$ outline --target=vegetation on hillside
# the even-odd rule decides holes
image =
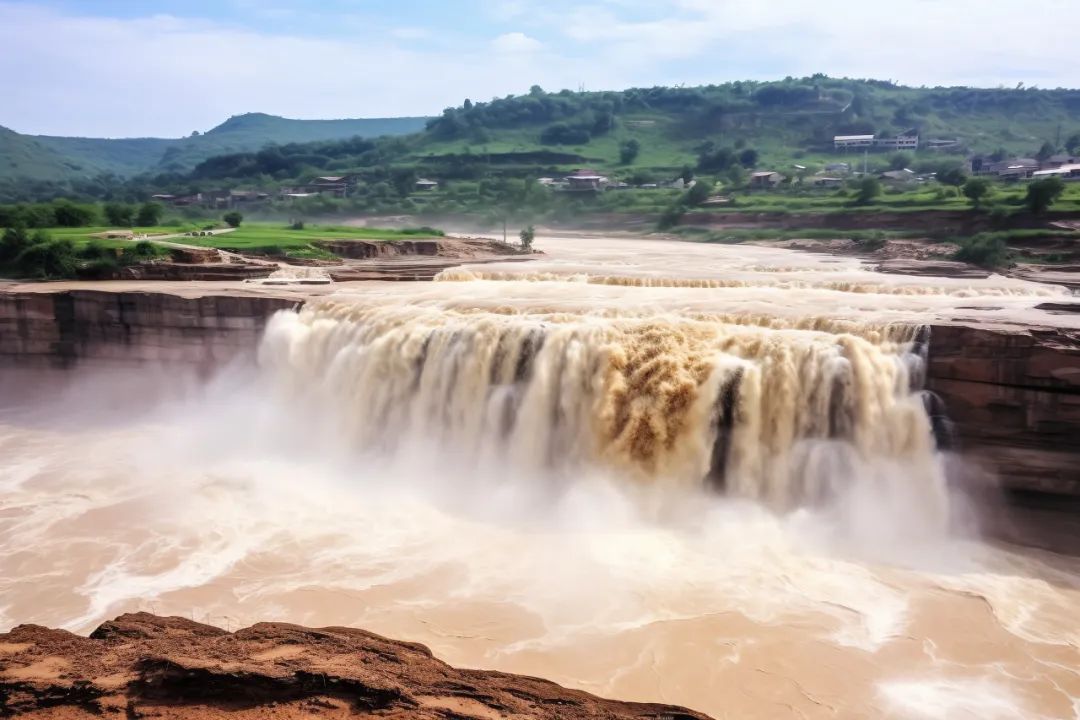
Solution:
[[[882,169],[908,164],[917,171],[938,171],[943,181],[954,180],[961,159],[948,154],[982,153],[990,158],[1057,150],[1080,146],[1080,90],[912,88],[881,81],[838,79],[817,75],[774,82],[737,82],[693,88],[638,88],[615,92],[547,92],[536,86],[526,94],[448,108],[421,128],[422,119],[399,119],[377,132],[401,131],[408,120],[417,134],[371,140],[375,125],[362,133],[347,123],[380,121],[291,121],[258,114],[239,116],[202,135],[186,138],[164,150],[153,171],[133,180],[121,179],[119,166],[110,168],[113,174],[95,175],[90,171],[64,175],[63,164],[86,165],[71,141],[60,154],[50,147],[49,171],[25,182],[5,182],[3,138],[0,132],[0,200],[32,200],[61,196],[141,201],[154,192],[182,193],[237,183],[263,188],[301,182],[319,174],[356,173],[365,185],[385,184],[398,193],[417,177],[472,181],[562,174],[575,167],[592,166],[624,179],[667,181],[691,169],[739,186],[748,167],[804,174],[840,158],[830,145],[833,134],[868,133],[885,136],[916,132],[923,138],[957,139],[958,145],[940,153],[871,155],[872,165]],[[114,147],[116,154],[141,152],[136,145]]]

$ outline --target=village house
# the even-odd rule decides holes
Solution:
[[[816,176],[810,179],[810,183],[813,187],[830,188],[842,187],[845,181],[843,178],[827,176]]]
[[[835,162],[826,164],[824,170],[828,173],[841,173],[845,174],[851,172],[850,164],[845,162]]]
[[[602,190],[609,182],[608,178],[591,169],[584,168],[576,170],[572,173],[564,178],[566,183],[566,190],[582,192]]]
[[[916,174],[911,170],[906,168],[899,170],[894,170],[882,172],[878,176],[881,181],[891,184],[904,184],[912,182],[916,180]]]
[[[988,161],[976,156],[971,163],[972,174],[987,176],[996,176],[1004,180],[1016,180],[1029,178],[1037,171],[1041,169],[1039,161],[1033,158],[1016,158],[999,161]]]
[[[423,178],[419,178],[414,185],[416,191],[424,192],[437,190],[439,186],[439,182],[434,180]]]
[[[1032,173],[1032,178],[1037,179],[1055,177],[1067,181],[1080,181],[1080,163],[1074,163],[1072,164],[1064,164],[1057,167],[1036,171]]]
[[[759,171],[751,174],[749,180],[749,186],[752,188],[774,188],[780,184],[785,180],[785,176],[780,173],[773,171]]]
[[[310,181],[305,190],[309,192],[329,195],[334,197],[343,198],[347,197],[349,192],[356,183],[356,175],[344,175],[342,176],[323,176],[317,177]]]
[[[1066,154],[1055,154],[1040,163],[1040,170],[1044,170],[1058,168],[1067,165],[1071,165],[1080,164],[1080,157],[1073,156]]]

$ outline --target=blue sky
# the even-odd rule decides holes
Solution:
[[[22,132],[92,136],[177,136],[208,129],[234,114],[259,111],[300,118],[365,117],[436,114],[447,105],[525,91],[534,83],[552,91],[563,88],[616,89],[633,86],[692,84],[825,73],[924,84],[1075,86],[1080,80],[1080,64],[1070,32],[1080,26],[1080,0],[1041,0],[1036,11],[1018,0],[908,0],[902,3],[857,4],[846,0],[359,0],[168,0],[146,1],[96,0],[0,0],[0,124]]]

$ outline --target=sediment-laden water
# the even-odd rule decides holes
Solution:
[[[950,485],[943,426],[922,390],[923,324],[970,312],[1001,321],[1026,317],[1039,300],[1065,291],[1018,281],[884,278],[850,261],[732,247],[578,240],[537,244],[551,254],[537,263],[447,271],[435,283],[358,285],[272,319],[254,367],[230,367],[208,382],[156,371],[51,379],[53,394],[12,393],[0,412],[0,626],[32,621],[86,632],[103,619],[133,609],[191,616],[230,628],[270,618],[316,625],[354,625],[426,644],[451,663],[533,674],[604,695],[688,705],[720,717],[1070,718],[1080,710],[1080,565],[1073,559],[982,542],[963,495]]]

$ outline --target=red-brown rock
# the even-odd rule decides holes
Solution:
[[[54,718],[205,718],[226,716],[239,719],[255,718],[344,717],[430,720],[569,719],[707,720],[705,715],[674,706],[606,700],[539,679],[478,670],[458,670],[438,660],[422,645],[390,640],[359,629],[341,628],[312,629],[283,623],[262,623],[233,633],[178,617],[164,618],[138,612],[103,624],[89,638],[32,625],[23,625],[0,637],[0,716],[23,714]]]

